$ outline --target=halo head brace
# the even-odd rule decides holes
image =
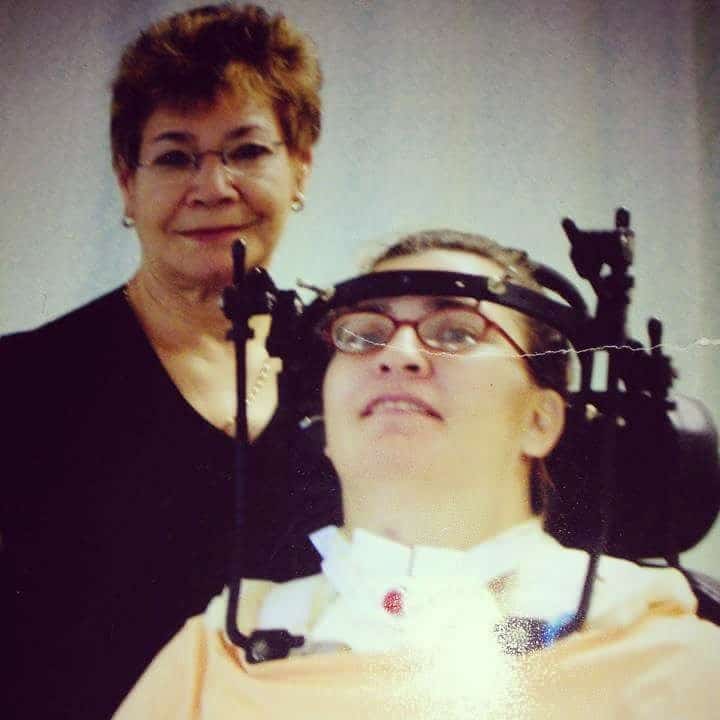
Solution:
[[[552,480],[544,485],[543,513],[547,530],[565,544],[590,551],[586,580],[575,615],[551,635],[556,640],[583,627],[601,552],[631,559],[663,556],[676,565],[678,554],[695,544],[710,528],[720,508],[720,471],[718,466],[717,433],[709,415],[700,402],[668,395],[674,376],[668,357],[661,352],[661,323],[649,321],[650,350],[625,335],[625,315],[633,282],[627,271],[633,259],[628,212],[619,210],[613,231],[581,231],[570,220],[562,224],[573,247],[571,255],[580,275],[590,283],[598,299],[594,316],[589,315],[581,294],[565,277],[542,265],[532,266],[534,280],[563,299],[561,303],[527,287],[485,276],[435,271],[384,271],[361,276],[319,292],[319,297],[301,312],[293,292],[277,291],[268,280],[249,292],[245,286],[244,253],[237,245],[235,284],[226,299],[238,356],[238,408],[244,413],[244,348],[252,297],[258,296],[274,315],[267,351],[284,359],[279,402],[308,429],[307,454],[322,453],[321,425],[312,421],[321,414],[321,390],[325,370],[338,342],[343,351],[367,352],[374,338],[340,338],[327,320],[365,300],[412,295],[466,297],[507,306],[552,327],[574,348],[580,368],[579,390],[568,394],[566,432],[549,460]],[[286,655],[305,640],[282,629],[257,631],[247,638],[237,629],[236,616],[242,573],[242,545],[239,541],[238,557],[231,567],[226,625],[229,640],[245,650],[250,663]],[[236,435],[237,526],[242,532],[246,437]],[[439,342],[443,352],[458,352],[438,325],[426,325],[427,317],[413,323],[420,339],[431,347]],[[608,370],[604,391],[591,388],[595,351],[608,351]],[[523,644],[522,652],[544,646],[547,626],[536,618],[518,618],[528,622],[537,643]],[[555,387],[542,373],[542,354],[526,358],[537,384]],[[397,326],[392,319],[380,327],[380,342],[384,342]],[[360,325],[349,329],[357,335]],[[564,344],[554,350],[568,351]]]
[[[593,353],[597,345],[595,318],[590,317],[581,296],[564,277],[540,265],[536,276],[541,284],[563,298],[561,302],[514,283],[483,276],[426,270],[374,272],[340,283],[317,298],[302,312],[300,337],[304,338],[299,373],[299,413],[309,418],[321,416],[321,387],[326,366],[335,349],[357,353],[373,352],[387,340],[395,325],[386,315],[381,322],[370,313],[348,316],[348,311],[369,300],[410,295],[453,296],[487,301],[517,310],[556,329],[569,343],[552,352],[577,352],[581,376],[579,389],[567,395],[567,425],[562,440],[546,461],[551,481],[533,489],[541,496],[546,529],[563,544],[592,551],[596,548],[607,511],[612,519],[601,551],[624,558],[673,557],[695,545],[709,530],[720,508],[720,476],[717,459],[717,434],[709,415],[700,402],[677,395],[670,400],[654,397],[647,388],[637,389],[627,380],[615,422],[616,436],[612,464],[614,480],[610,498],[597,475],[608,451],[603,440],[608,416],[603,409],[608,398],[590,388]],[[433,317],[420,320],[417,330],[422,342],[439,352],[462,352],[462,348],[441,347],[433,336],[439,329]],[[651,363],[651,355],[633,340],[626,363]],[[542,385],[542,354],[526,356],[532,375]],[[339,316],[352,320],[338,325]],[[635,373],[647,376],[646,367]]]

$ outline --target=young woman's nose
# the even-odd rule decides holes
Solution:
[[[430,351],[422,344],[413,327],[406,325],[399,327],[387,344],[377,355],[377,368],[381,373],[402,372],[420,376],[426,376],[430,374],[432,369]]]

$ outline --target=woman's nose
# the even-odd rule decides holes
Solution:
[[[377,355],[377,368],[381,373],[402,372],[421,377],[428,376],[433,369],[429,352],[421,342],[414,328],[408,325],[403,325],[398,328],[385,347]]]
[[[240,195],[236,186],[237,178],[232,175],[219,157],[206,155],[202,160],[192,179],[187,198],[188,204],[213,205],[233,201]]]

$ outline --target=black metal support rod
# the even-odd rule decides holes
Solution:
[[[283,629],[254,630],[249,637],[240,632],[237,621],[242,579],[245,573],[247,549],[252,543],[252,538],[247,536],[246,520],[248,516],[247,495],[248,482],[253,476],[252,456],[249,450],[249,434],[247,418],[246,387],[246,343],[255,335],[248,324],[250,316],[260,313],[277,311],[278,292],[266,272],[258,267],[248,276],[245,269],[246,250],[244,242],[239,240],[233,244],[233,285],[225,290],[223,297],[223,310],[232,323],[231,335],[235,348],[237,401],[234,470],[234,530],[233,547],[229,567],[228,590],[228,602],[225,624],[226,635],[234,645],[243,649],[248,662],[255,663],[287,657],[291,649],[302,646],[305,638],[293,635]]]
[[[614,232],[580,231],[570,219],[562,222],[572,246],[571,258],[580,275],[589,280],[596,292],[598,299],[593,327],[598,337],[609,347],[605,399],[600,420],[603,424],[602,443],[603,455],[598,473],[600,526],[596,540],[591,550],[580,600],[574,618],[559,632],[561,637],[581,629],[587,617],[600,558],[607,550],[612,524],[613,501],[616,490],[616,454],[621,395],[620,386],[622,361],[620,355],[627,340],[626,332],[627,312],[633,280],[628,271],[633,259],[629,213],[621,208],[616,213]],[[610,275],[603,274],[603,266],[609,268]]]
[[[249,438],[245,398],[246,394],[246,342],[254,336],[248,325],[249,308],[246,295],[246,282],[245,265],[246,247],[244,241],[238,240],[233,245],[233,286],[230,292],[226,292],[224,309],[232,324],[231,331],[235,349],[236,373],[236,394],[237,398],[234,467],[234,530],[233,547],[228,588],[229,594],[226,621],[226,632],[232,643],[247,648],[247,638],[238,631],[236,619],[239,601],[241,581],[245,565],[245,554],[247,545],[245,535],[247,481],[251,476],[250,457],[248,451]]]

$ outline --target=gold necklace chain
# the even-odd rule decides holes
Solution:
[[[263,363],[250,390],[246,395],[245,403],[246,407],[251,407],[258,394],[264,385],[271,368],[271,358],[267,357]],[[234,438],[237,426],[237,417],[233,416],[224,423],[221,428],[223,432]]]
[[[271,368],[271,358],[267,357],[263,363],[250,390],[246,395],[245,404],[248,409],[252,405],[258,394],[264,385]],[[232,437],[236,436],[237,420],[235,416],[226,421],[221,428],[221,430]]]
[[[249,393],[246,394],[245,405],[250,407],[265,383],[266,379],[271,367],[271,358],[267,357],[264,361],[252,386]]]
[[[249,391],[246,395],[245,403],[247,407],[251,407],[253,403],[266,381],[271,368],[271,358],[267,357],[264,361]],[[234,415],[223,424],[221,429],[228,434],[234,435],[236,424],[236,418]],[[127,303],[134,312],[134,308],[129,293],[129,284],[124,284],[122,291],[123,295]]]

